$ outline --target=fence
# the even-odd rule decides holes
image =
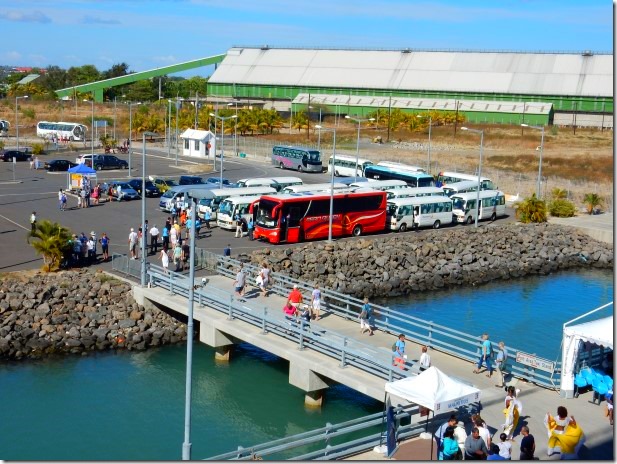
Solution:
[[[479,337],[462,332],[458,330],[394,311],[387,307],[373,304],[372,308],[376,314],[376,325],[378,329],[396,336],[400,333],[404,333],[408,339],[420,344],[426,345],[434,349],[471,362],[477,361],[481,352],[481,341]],[[548,388],[557,388],[561,371],[560,363],[555,363],[554,372],[546,372],[517,362],[514,355],[519,349],[507,347],[508,354],[507,369],[511,375]],[[321,289],[323,309],[347,320],[356,320],[363,304],[363,300],[329,289]],[[271,273],[272,281],[271,292],[285,297],[294,284],[300,289],[310,293],[314,287],[310,284],[279,273]],[[217,262],[216,272],[234,279],[241,263],[236,260],[211,253],[211,260]],[[257,278],[260,268],[249,263],[244,263],[244,269],[249,280]],[[493,345],[495,351],[499,347]]]
[[[141,260],[132,260],[127,255],[116,253],[112,253],[112,271],[114,271],[129,277],[140,279],[141,273]],[[216,268],[216,260],[212,258],[216,255],[201,248],[195,247],[194,253],[195,259],[195,270],[203,270],[214,271]],[[146,271],[150,268],[151,264],[147,262],[146,265]]]

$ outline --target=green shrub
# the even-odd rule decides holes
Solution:
[[[549,204],[549,213],[554,217],[571,217],[575,216],[576,209],[573,203],[565,199],[556,199]]]
[[[36,143],[32,144],[32,153],[35,155],[40,155],[44,153],[44,145],[41,143]]]
[[[32,108],[24,108],[23,110],[22,108],[22,113],[25,118],[31,119],[35,119],[36,117],[36,111]]]
[[[542,223],[547,221],[547,210],[546,203],[542,200],[538,199],[534,193],[531,197],[525,198],[522,202],[515,204],[516,211],[515,213],[518,220],[523,223]]]

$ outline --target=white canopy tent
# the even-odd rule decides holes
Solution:
[[[438,414],[450,410],[478,401],[480,397],[480,390],[474,387],[461,382],[448,376],[433,366],[418,375],[391,382],[385,383],[385,391],[412,403],[422,406]]]
[[[613,322],[613,316],[609,316],[604,318],[571,326],[567,326],[568,323],[564,324],[563,333],[562,360],[562,369],[560,395],[565,398],[572,398],[574,395],[574,383],[575,371],[579,352],[580,342],[589,342],[612,350],[614,341]],[[598,309],[603,309],[608,306],[612,306],[612,302]]]

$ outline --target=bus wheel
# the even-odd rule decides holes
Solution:
[[[357,237],[361,235],[362,231],[362,229],[360,225],[356,225],[353,229],[352,231],[352,235]]]
[[[466,224],[471,225],[473,222],[473,218],[470,216],[469,216],[466,221]]]
[[[440,227],[440,221],[438,220],[437,219],[433,225],[434,230],[435,229],[439,229]]]
[[[303,172],[303,169],[301,165],[300,164],[297,168],[298,172]]]
[[[403,224],[401,224],[399,228],[399,232],[405,232],[407,230],[407,226],[404,222]]]
[[[72,136],[70,136],[69,139],[72,143],[74,141],[74,137]]]
[[[490,219],[492,220],[490,221],[495,221],[496,219],[496,214],[497,213],[493,212]]]
[[[279,167],[280,169],[284,169],[284,165],[281,161],[281,163],[279,163]]]

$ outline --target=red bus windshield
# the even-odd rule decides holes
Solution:
[[[258,239],[266,240],[272,243],[295,243],[300,241],[327,238],[330,230],[330,195],[293,194],[276,197],[263,196],[259,201],[256,215],[254,236]],[[358,235],[383,231],[386,223],[386,192],[372,192],[334,194],[332,222],[332,236],[339,236]]]

